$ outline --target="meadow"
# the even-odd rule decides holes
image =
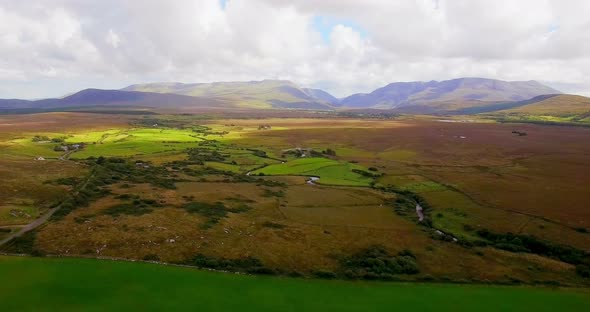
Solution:
[[[0,284],[0,299],[4,311],[64,311],[145,310],[149,311],[197,309],[201,311],[222,311],[238,309],[244,311],[357,311],[369,308],[373,311],[390,311],[394,309],[429,311],[556,311],[581,311],[590,304],[590,296],[587,290],[473,285],[412,284],[377,282],[348,282],[239,275],[149,264],[86,259],[56,258],[44,259],[0,256],[0,273],[9,283]]]
[[[302,158],[280,164],[274,164],[252,172],[252,174],[275,175],[294,175],[319,177],[317,183],[321,184],[334,185],[363,186],[368,186],[372,179],[355,172],[353,170],[367,171],[365,167],[349,163],[336,161],[331,159],[323,158]]]

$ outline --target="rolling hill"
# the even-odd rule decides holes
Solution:
[[[369,93],[352,95],[341,100],[342,106],[352,108],[373,108],[394,109],[405,112],[433,113],[448,112],[467,107],[485,106],[492,103],[505,102],[512,102],[526,100],[536,96],[547,94],[556,94],[560,92],[535,81],[505,81],[481,78],[461,78],[452,80],[421,82],[395,82]]]
[[[590,98],[578,95],[560,94],[545,98],[541,98],[536,101],[520,106],[500,111],[500,112],[511,113],[535,114],[542,115],[552,115],[559,116],[570,115],[585,114],[590,112]]]
[[[220,100],[198,97],[170,94],[113,90],[86,89],[63,98],[54,99],[32,100],[33,101],[11,99],[7,100],[0,99],[0,109],[6,111],[20,112],[37,111],[66,110],[109,108],[130,108],[134,109],[143,108],[151,108],[160,109],[167,108],[172,109],[198,107],[229,107],[231,105]]]
[[[157,93],[176,94],[188,96],[197,96],[217,99],[234,104],[239,107],[250,108],[271,108],[304,109],[333,110],[333,104],[337,104],[338,100],[326,92],[318,89],[309,89],[301,88],[292,82],[284,80],[264,80],[260,81],[234,82],[194,83],[187,84],[183,83],[154,83],[131,85],[121,90],[128,91],[153,92]]]
[[[560,94],[559,95],[543,96],[534,98],[528,101],[520,102],[513,106],[491,112],[490,115],[512,120],[547,122],[590,123],[590,98],[578,95]]]

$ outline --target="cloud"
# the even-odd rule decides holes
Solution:
[[[325,88],[339,96],[370,90],[394,81],[445,79],[467,76],[480,76],[510,80],[538,80],[582,94],[590,95],[590,54],[590,15],[590,2],[582,0],[561,1],[557,0],[437,0],[368,0],[361,2],[353,0],[230,0],[120,1],[32,0],[25,3],[7,0],[0,1],[0,97],[34,98],[61,95],[86,87],[120,88],[128,84],[153,81],[173,81],[196,82],[264,79],[269,78],[290,79],[306,86]]]

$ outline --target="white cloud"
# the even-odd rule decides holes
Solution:
[[[7,0],[0,0],[0,86],[0,98],[56,96],[86,87],[118,88],[131,83],[154,81],[176,81],[195,82],[262,79],[267,78],[291,79],[307,86],[323,87],[339,96],[355,92],[368,91],[393,81],[444,79],[466,76],[480,76],[511,80],[541,80],[555,86],[566,86],[568,91],[590,95],[590,31],[590,1],[528,0],[419,0],[415,1],[389,0],[294,0],[231,0],[222,8],[218,0],[165,0],[125,1],[30,0],[25,3]],[[329,32],[329,40],[323,40],[322,30],[314,28],[313,20],[317,15],[351,23],[336,23]]]
[[[111,29],[110,29],[106,37],[106,42],[112,46],[113,48],[117,48],[118,47],[121,40],[118,34],[117,34]]]

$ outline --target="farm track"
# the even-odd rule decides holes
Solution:
[[[63,202],[57,206],[48,210],[46,213],[31,223],[24,226],[18,231],[9,235],[0,241],[0,246],[1,246],[13,239],[21,236],[30,231],[35,229],[43,224],[48,221],[51,216],[60,209],[63,204]],[[95,176],[93,171],[81,187],[76,191],[76,193],[84,189],[92,178]]]

